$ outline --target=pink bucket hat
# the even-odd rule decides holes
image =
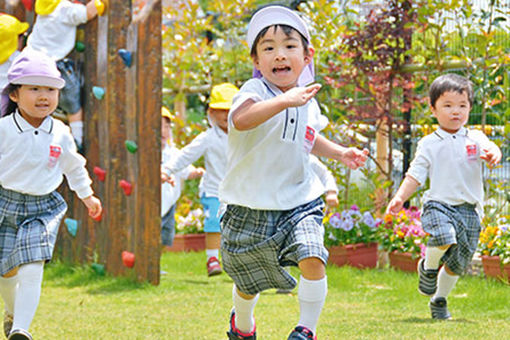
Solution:
[[[247,40],[250,51],[257,36],[264,28],[275,25],[281,24],[289,26],[295,29],[305,37],[311,45],[311,38],[306,24],[302,18],[294,11],[282,5],[270,5],[259,10],[254,13],[248,25]],[[315,74],[312,60],[303,70],[298,80],[298,86],[304,86],[315,80]],[[257,69],[253,69],[253,77],[261,79],[262,75]]]
[[[7,73],[8,83],[16,85],[25,85],[46,86],[59,89],[63,88],[65,84],[65,80],[61,78],[61,74],[57,68],[55,61],[53,60],[44,53],[28,49],[24,49],[14,60]],[[6,87],[1,94],[0,107],[0,116],[4,116],[9,100],[8,87]]]

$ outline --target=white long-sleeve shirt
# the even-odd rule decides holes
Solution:
[[[0,184],[3,188],[26,194],[37,196],[48,194],[57,189],[63,180],[63,175],[65,175],[70,188],[82,199],[92,195],[91,180],[85,167],[86,161],[77,151],[69,127],[60,121],[48,116],[38,128],[33,128],[17,111],[10,115],[0,118]]]
[[[312,168],[315,173],[319,178],[324,187],[326,192],[332,191],[338,193],[338,189],[335,178],[325,164],[320,161],[315,155],[310,155],[310,163]]]
[[[218,197],[218,188],[226,173],[227,151],[228,142],[227,141],[227,134],[217,126],[213,125],[212,127],[201,133],[189,144],[182,148],[179,156],[163,164],[163,169],[168,175],[177,173],[203,156],[205,161],[205,173],[199,185],[199,192],[201,196],[204,195],[210,197]]]
[[[57,6],[54,11],[47,15],[38,15],[35,23],[27,41],[27,48],[37,50],[45,53],[56,61],[65,58],[71,52],[75,45],[77,26],[87,23],[87,13],[85,4],[73,3],[67,0],[62,0]]]

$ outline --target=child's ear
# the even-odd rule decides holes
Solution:
[[[252,62],[254,67],[258,70],[259,70],[259,61],[257,56],[252,56]]]
[[[16,103],[18,102],[18,91],[16,90],[13,91],[8,94],[10,100]]]
[[[310,46],[308,48],[308,52],[309,53],[305,54],[305,63],[309,64],[312,60],[315,53],[314,47]]]

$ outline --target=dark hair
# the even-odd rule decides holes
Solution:
[[[8,98],[7,96],[6,103],[3,102],[3,97],[2,100],[1,106],[2,104],[0,115],[1,117],[9,115],[16,111],[17,107],[18,107],[17,103],[11,100],[9,96]],[[18,90],[21,86],[22,85],[11,84],[9,83],[4,90],[4,92],[8,95]]]
[[[434,108],[438,98],[446,92],[450,92],[454,91],[461,94],[465,91],[468,97],[469,102],[471,108],[473,104],[473,92],[472,83],[466,78],[456,74],[450,73],[448,74],[442,75],[435,79],[432,83],[430,87],[429,92],[430,105]]]
[[[276,25],[269,26],[261,30],[256,37],[254,41],[251,49],[250,54],[253,57],[257,57],[256,47],[257,47],[259,41],[268,31],[271,27],[274,27],[274,31],[275,33],[279,26],[280,27],[286,35],[288,37],[290,36],[293,31],[297,32],[299,35],[301,39],[304,49],[306,55],[308,55],[308,49],[309,43],[307,39],[298,31],[294,28],[288,25],[282,24],[274,24]]]

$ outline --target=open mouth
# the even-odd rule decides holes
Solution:
[[[288,66],[279,66],[281,67],[277,67],[273,68],[273,73],[281,73],[290,72],[291,68]]]

